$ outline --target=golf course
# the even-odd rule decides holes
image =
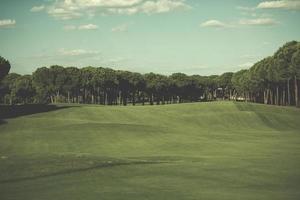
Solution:
[[[160,200],[193,199],[216,200],[220,199],[229,200],[296,200],[300,199],[300,110],[294,107],[286,107],[240,102],[219,101],[215,102],[179,104],[152,106],[109,106],[65,104],[55,106],[46,112],[25,113],[1,119],[0,129],[0,199],[11,200],[64,200],[68,199],[105,200],[139,200],[143,199]]]

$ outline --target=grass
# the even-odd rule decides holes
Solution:
[[[176,105],[123,107],[83,106],[70,107],[6,119],[0,126],[0,199],[45,200],[91,199],[104,200],[149,199],[158,200],[193,199],[216,200],[222,199],[235,200],[249,199],[258,200],[281,200],[300,199],[300,109],[231,102],[214,102]]]

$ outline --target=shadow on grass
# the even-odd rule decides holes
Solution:
[[[270,106],[268,109],[266,109],[262,107],[257,107],[260,106],[264,106],[262,105],[257,105],[253,103],[238,102],[234,102],[235,105],[239,111],[242,111],[253,112],[265,126],[274,130],[281,131],[288,129],[295,129],[296,127],[286,124],[286,121],[282,119],[278,118],[274,115],[276,111],[277,110],[270,110]],[[285,126],[282,126],[282,124],[285,124]]]
[[[73,107],[71,106],[58,106],[54,105],[38,104],[29,104],[27,105],[0,105],[0,125],[6,123],[6,121],[4,121],[4,119],[20,117],[21,116],[29,115],[39,113],[47,112]]]
[[[1,119],[0,120],[0,125],[7,123],[7,122]]]
[[[24,181],[37,180],[43,178],[52,177],[56,176],[65,175],[83,172],[104,168],[116,167],[121,166],[141,165],[152,165],[157,164],[170,163],[161,161],[157,162],[153,161],[134,161],[132,162],[127,162],[107,163],[103,163],[89,167],[84,168],[70,169],[60,171],[47,174],[43,174],[29,177],[22,177],[13,179],[5,180],[0,181],[0,184],[11,183],[20,182]]]

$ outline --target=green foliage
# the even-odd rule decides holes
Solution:
[[[275,66],[273,66],[275,73],[274,71],[274,76],[277,82],[278,81],[283,81],[291,77],[291,66],[293,54],[297,51],[297,45],[299,49],[299,45],[298,42],[294,41],[287,43],[276,52],[273,57],[273,61]]]
[[[290,66],[290,70],[291,74],[298,77],[299,79],[300,77],[300,42],[297,47],[297,51],[295,51],[293,55],[291,61],[292,59],[292,62]]]
[[[261,102],[274,104],[281,105],[297,105],[299,91],[298,91],[299,67],[300,53],[299,55],[300,47],[300,43],[295,41],[287,43],[277,50],[274,55],[266,58],[256,63],[249,69],[249,73],[243,73],[246,71],[243,70],[234,74],[232,80],[233,86],[238,94],[248,94],[248,97],[246,99],[256,102]],[[296,79],[293,84],[290,80]],[[292,96],[294,100],[291,100]]]
[[[33,99],[36,93],[32,83],[32,78],[30,75],[26,75],[18,78],[17,77],[13,90],[12,88],[12,92],[16,98],[18,103],[27,103],[35,101]]]
[[[5,77],[1,83],[0,88],[0,96],[2,96],[2,102],[7,104],[11,104],[14,103],[16,98],[15,93],[13,93],[13,91],[15,87],[15,85],[18,79],[21,78],[21,75],[14,73],[10,73]]]
[[[0,81],[9,73],[11,66],[8,60],[7,60],[0,56]]]
[[[237,92],[241,93],[247,90],[248,85],[249,81],[248,76],[248,70],[241,70],[237,72],[232,76],[232,82],[235,87],[235,88],[237,91]]]

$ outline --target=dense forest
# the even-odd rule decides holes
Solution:
[[[0,56],[0,103],[5,104],[53,103],[79,103],[108,105],[147,104],[165,104],[204,101],[210,101],[218,99],[222,99],[235,100],[277,105],[292,105],[299,106],[300,54],[300,42],[293,41],[287,43],[276,51],[274,55],[263,59],[255,64],[249,69],[239,71],[235,73],[229,72],[219,75],[205,76],[195,75],[189,76],[182,73],[175,73],[169,76],[152,73],[143,74],[100,67],[87,67],[83,68],[55,66],[39,68],[30,75],[21,75],[14,73],[9,73],[10,65],[8,61]]]

